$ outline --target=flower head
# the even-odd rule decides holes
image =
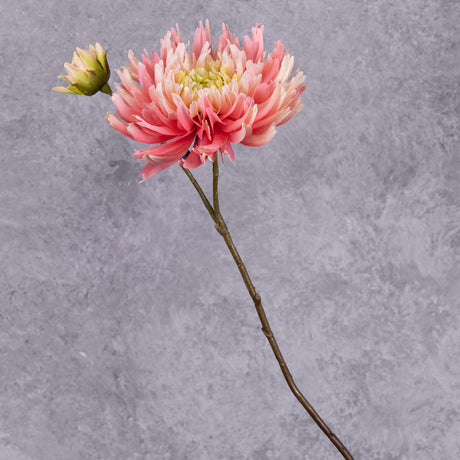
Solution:
[[[130,50],[128,55],[130,63],[117,72],[121,81],[112,97],[117,110],[115,114],[108,114],[106,118],[111,126],[129,138],[148,144],[159,144],[136,152],[134,157],[148,162],[141,174],[144,180],[175,163],[190,169],[203,164],[207,158],[214,162],[217,152],[228,154],[233,162],[234,154],[231,144],[236,143],[252,146],[265,145],[275,134],[275,127],[284,123],[294,116],[303,106],[300,95],[305,88],[303,84],[304,76],[298,69],[289,80],[295,59],[287,52],[279,41],[275,43],[273,52],[266,56],[263,46],[263,25],[252,28],[252,38],[245,36],[242,45],[224,23],[215,46],[211,45],[209,22],[204,26],[201,22],[195,33],[192,46],[183,42],[178,27],[168,32],[162,41],[160,55],[153,51],[151,58],[145,49],[140,62]]]
[[[89,45],[89,50],[85,50],[77,48],[73,55],[72,63],[65,63],[64,66],[68,73],[68,75],[58,77],[68,82],[71,85],[67,87],[60,86],[51,88],[55,91],[66,93],[91,96],[99,91],[112,95],[112,92],[107,82],[110,76],[110,71],[106,56],[106,52],[98,42],[96,45]]]

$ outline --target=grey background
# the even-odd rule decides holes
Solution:
[[[300,389],[359,460],[460,459],[459,300],[460,296],[459,67],[460,4],[456,1],[242,1],[188,2],[56,1],[1,1],[1,107],[0,252],[1,261],[0,358],[0,460],[301,459],[337,459],[341,457],[291,395],[259,326],[257,315],[231,257],[185,174],[175,165],[139,186],[136,178],[143,165],[132,157],[134,144],[109,127],[102,117],[115,108],[107,96],[79,97],[50,92],[75,48],[99,41],[108,51],[112,70],[126,63],[130,47],[139,56],[144,48],[159,50],[161,37],[178,22],[184,40],[191,39],[199,20],[209,18],[213,38],[225,21],[239,38],[259,22],[265,25],[265,48],[269,51],[280,38],[306,74],[305,108],[263,148],[235,146],[236,158],[221,169],[221,205],[230,230],[262,297],[274,331]],[[194,171],[209,192],[211,164]]]

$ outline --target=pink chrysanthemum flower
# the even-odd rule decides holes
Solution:
[[[142,143],[159,145],[136,151],[134,157],[148,162],[141,174],[144,180],[177,162],[189,170],[205,163],[206,157],[214,162],[218,151],[234,160],[234,154],[231,143],[240,143],[250,146],[262,146],[274,137],[276,126],[283,124],[295,115],[303,106],[300,95],[305,88],[303,72],[297,70],[289,81],[295,59],[284,48],[280,41],[275,43],[273,52],[265,58],[263,46],[263,25],[252,28],[252,38],[245,36],[243,45],[231,34],[227,25],[222,24],[222,34],[218,36],[215,48],[211,46],[209,23],[207,20],[205,28],[201,22],[195,33],[192,49],[182,41],[178,26],[167,33],[163,41],[160,56],[154,50],[150,59],[146,50],[141,63],[130,50],[129,55],[130,64],[118,71],[122,84],[111,97],[118,111],[105,117],[111,126],[126,136]]]

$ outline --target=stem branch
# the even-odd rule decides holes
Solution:
[[[218,197],[218,180],[219,172],[217,155],[213,163],[213,199],[214,209],[210,204],[201,188],[189,170],[185,168],[182,168],[194,185],[208,211],[216,225],[216,229],[224,239],[230,251],[244,281],[248,291],[254,303],[258,315],[262,325],[262,331],[269,342],[288,385],[294,395],[312,418],[346,460],[354,460],[352,456],[340,440],[327,425],[297,387],[280,350],[263,308],[260,295],[256,291],[243,262],[233,242],[223,217],[220,211]]]

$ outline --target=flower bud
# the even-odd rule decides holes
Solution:
[[[90,96],[100,91],[110,95],[113,94],[108,83],[110,72],[106,56],[106,52],[98,42],[95,46],[90,45],[88,50],[84,50],[77,47],[72,59],[72,63],[65,63],[64,66],[68,74],[58,77],[68,82],[71,86],[65,87],[61,86],[53,87],[52,90],[65,93],[84,95]]]

